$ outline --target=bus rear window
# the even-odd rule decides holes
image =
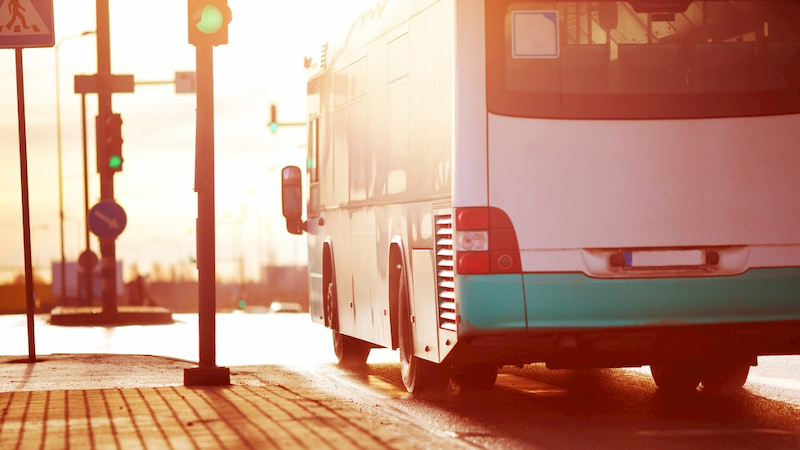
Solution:
[[[547,1],[519,2],[486,1],[488,106],[492,112],[512,116],[570,118],[672,118],[745,116],[794,113],[800,111],[800,1],[729,1],[644,0],[626,2],[608,1],[561,2]]]

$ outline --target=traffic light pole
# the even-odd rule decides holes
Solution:
[[[108,0],[96,0],[97,42],[97,53],[98,111],[99,123],[104,123],[112,114],[112,81],[110,55],[109,4]],[[116,270],[116,256],[115,239],[104,239],[100,238],[101,264],[101,275],[102,309],[104,315],[113,316],[117,314]],[[113,171],[101,170],[100,177],[100,201],[114,201]],[[98,142],[98,155],[105,155],[104,142]]]
[[[184,385],[189,386],[230,385],[230,368],[216,366],[215,340],[216,336],[215,318],[216,310],[215,233],[214,126],[213,55],[213,45],[196,45],[197,100],[196,137],[195,190],[198,196],[197,241],[197,257],[199,296],[198,314],[199,326],[199,367],[184,369]]]

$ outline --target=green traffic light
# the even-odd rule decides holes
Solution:
[[[114,155],[109,158],[108,164],[108,168],[113,169],[118,169],[122,166],[122,162],[123,162],[121,157],[117,155]]]
[[[276,133],[278,130],[279,124],[276,122],[272,122],[269,124],[269,128],[272,133]]]
[[[220,30],[223,25],[223,15],[221,10],[215,6],[209,5],[204,7],[203,11],[202,11],[200,20],[196,25],[197,29],[204,34],[212,34]]]

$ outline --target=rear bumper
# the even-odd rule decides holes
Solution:
[[[800,268],[755,269],[738,276],[720,277],[630,279],[593,279],[580,274],[535,274],[456,277],[456,294],[458,301],[458,344],[449,357],[457,360],[477,358],[506,364],[548,361],[555,366],[617,366],[646,364],[663,359],[698,358],[723,352],[745,353],[751,355],[784,354],[800,354]]]

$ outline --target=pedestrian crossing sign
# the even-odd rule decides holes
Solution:
[[[54,36],[53,0],[0,0],[0,48],[45,47],[52,47],[55,41]]]

